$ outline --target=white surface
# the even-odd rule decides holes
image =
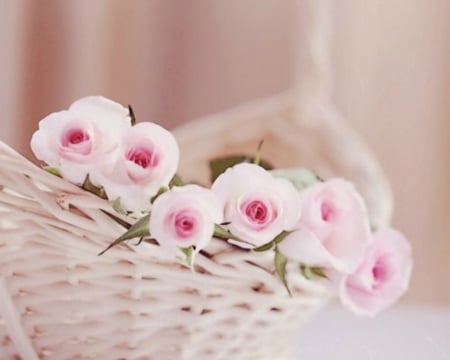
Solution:
[[[306,360],[397,360],[425,360],[450,360],[450,307],[444,308],[396,307],[374,319],[365,319],[357,318],[337,306],[331,306],[318,313],[301,331],[299,343],[300,360]]]

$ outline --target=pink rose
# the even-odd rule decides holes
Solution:
[[[349,273],[355,270],[362,260],[366,246],[370,239],[370,229],[363,200],[351,183],[340,179],[333,179],[328,181],[311,186],[301,192],[302,215],[295,231],[286,237],[279,245],[279,249],[285,256],[306,265],[332,268],[340,272]]]
[[[182,256],[181,248],[187,248],[195,246],[195,251],[197,252],[204,248],[212,238],[214,231],[214,225],[222,222],[223,218],[222,206],[216,195],[209,190],[196,185],[188,185],[180,187],[175,187],[159,196],[154,202],[150,217],[150,233],[158,242],[163,247],[171,254],[175,256]]]
[[[36,157],[51,167],[58,169],[64,178],[76,184],[81,185],[90,171],[100,165],[114,161],[116,153],[119,147],[121,133],[131,126],[128,110],[119,104],[105,98],[96,96],[81,99],[73,103],[69,109],[51,114],[39,122],[39,129],[34,134],[31,141],[31,147]]]
[[[340,297],[342,304],[358,315],[365,316],[374,316],[394,303],[407,291],[413,264],[411,256],[411,248],[406,238],[400,233],[392,229],[383,229],[374,234],[372,243],[367,249],[364,261],[354,273],[343,277],[340,282]]]
[[[261,167],[254,164],[243,163],[230,168],[218,177],[212,186],[211,190],[218,195],[224,207],[225,221],[230,223],[227,227],[234,235],[257,246],[270,242],[283,231],[292,229],[300,217],[300,204],[299,193],[288,180],[275,178],[267,171]],[[237,245],[245,246],[241,243]]]
[[[142,122],[126,130],[123,135],[121,146],[117,160],[113,167],[106,167],[100,168],[92,174],[92,179],[95,184],[103,186],[109,199],[113,200],[120,198],[121,203],[124,208],[131,211],[141,211],[150,209],[150,200],[163,186],[167,186],[177,171],[179,159],[179,148],[173,135],[167,130],[156,124],[148,122]]]

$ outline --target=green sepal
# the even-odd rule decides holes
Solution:
[[[283,231],[278,235],[270,242],[263,245],[255,248],[251,250],[258,252],[262,252],[270,250],[275,246],[283,241],[290,233],[291,232]]]
[[[256,154],[253,160],[253,163],[257,165],[260,165],[261,161],[261,150],[264,143],[264,140],[261,140],[258,145],[257,149]]]
[[[252,163],[256,160],[260,161],[258,165],[262,167],[267,170],[273,169],[273,166],[268,162],[264,160],[259,160],[248,156],[242,155],[232,156],[224,157],[216,159],[210,161],[209,165],[211,174],[211,182],[214,182],[218,176],[225,172],[228,168],[232,167],[240,163]]]
[[[136,124],[136,118],[133,110],[131,106],[132,105],[128,105],[129,115],[132,127],[133,126],[137,125]]]
[[[213,235],[214,237],[226,240],[230,239],[239,242],[244,243],[253,247],[255,245],[251,243],[241,239],[235,236],[228,230],[221,226],[215,223],[214,227],[214,231]]]
[[[194,260],[194,255],[195,253],[193,247],[189,247],[185,248],[180,248],[180,249],[183,253],[185,255],[185,259],[181,259],[183,263],[193,270]]]
[[[309,280],[311,280],[313,277],[317,277],[328,278],[323,268],[319,267],[311,267],[301,264],[300,267],[300,271],[305,278]]]
[[[118,213],[122,215],[127,215],[128,211],[127,213],[126,209],[122,206],[120,197],[118,197],[112,202],[112,206],[114,210]]]
[[[161,187],[155,195],[150,199],[150,203],[153,204],[159,196],[168,191],[169,189],[168,187],[164,186],[162,187]]]
[[[270,250],[273,248],[275,244],[274,241],[271,241],[261,246],[257,247],[253,249],[252,250],[256,252],[262,252]]]
[[[140,238],[145,237],[150,235],[149,223],[150,215],[146,215],[140,219],[133,225],[122,235],[114,241],[106,248],[98,254],[99,256],[104,254],[107,251],[113,247],[125,241],[135,238]]]
[[[126,229],[130,229],[131,227],[131,225],[126,221],[122,219],[117,216],[116,215],[104,210],[101,210],[101,212],[102,212],[120,225]]]
[[[290,233],[291,232],[286,231],[281,232],[276,238],[275,236],[274,243],[277,244],[278,244],[282,242]]]
[[[53,175],[58,177],[63,178],[62,174],[60,173],[59,169],[52,167],[43,167],[44,170]]]
[[[83,189],[103,199],[107,199],[107,196],[105,191],[103,187],[99,187],[93,184],[90,180],[89,175],[87,175],[82,185],[82,189]]]
[[[181,186],[186,185],[182,179],[179,175],[175,174],[169,183],[169,188],[171,188],[177,186]]]
[[[322,181],[318,176],[309,170],[305,168],[288,168],[286,169],[278,169],[270,171],[273,176],[280,178],[284,178],[288,180],[300,191],[301,191],[310,186],[318,183]]]
[[[319,267],[312,267],[311,270],[313,274],[319,277],[326,278],[328,279],[328,277],[325,272],[323,268]]]
[[[275,267],[277,275],[282,282],[287,291],[290,297],[292,294],[290,290],[287,282],[286,273],[286,268],[288,260],[277,248],[275,251],[275,260],[274,258]]]
[[[300,271],[303,276],[308,280],[311,280],[313,278],[313,274],[311,270],[311,267],[306,266],[302,264],[300,266]]]

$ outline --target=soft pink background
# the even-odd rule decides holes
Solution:
[[[291,88],[308,72],[297,60],[306,47],[303,36],[304,8],[313,1],[246,0],[211,1],[139,0],[131,1],[109,0],[39,0],[0,0],[0,102],[2,113],[0,120],[0,139],[29,155],[28,142],[38,120],[52,111],[64,108],[77,98],[91,94],[102,94],[125,104],[132,104],[139,119],[157,121],[171,127],[197,117],[222,110],[249,100],[276,94]],[[413,242],[416,264],[409,300],[450,304],[450,208],[450,124],[449,120],[450,68],[450,2],[443,0],[430,2],[419,0],[364,1],[346,0],[317,0],[331,12],[333,97],[343,114],[371,145],[391,180],[396,198],[395,225],[405,231]]]

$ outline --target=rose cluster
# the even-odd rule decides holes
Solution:
[[[219,176],[212,186],[212,191],[218,195],[224,207],[224,219],[230,232],[254,244],[255,249],[273,249],[290,261],[295,261],[311,272],[328,279],[328,283],[337,290],[342,303],[356,314],[366,316],[373,316],[393,304],[408,288],[412,265],[410,244],[402,234],[392,229],[381,229],[372,234],[369,223],[364,201],[351,183],[341,179],[333,179],[326,181],[319,181],[299,191],[291,182],[283,178],[276,178],[269,172],[254,164],[238,164]]]
[[[83,185],[87,179],[93,184],[103,188],[108,198],[114,200],[119,199],[124,208],[134,212],[148,210],[150,206],[149,199],[157,193],[162,186],[167,186],[177,170],[179,159],[179,151],[177,143],[173,135],[161,126],[148,122],[139,123],[132,126],[133,120],[129,110],[117,103],[102,97],[86,97],[75,102],[66,110],[54,113],[41,120],[38,131],[34,133],[31,142],[31,147],[36,157],[60,173],[62,177],[77,185]]]
[[[298,263],[305,276],[318,276],[336,290],[343,305],[359,315],[372,316],[392,305],[408,288],[412,265],[410,244],[400,232],[389,228],[372,232],[364,201],[350,182],[342,179],[318,180],[302,182],[300,172],[269,171],[254,163],[241,163],[230,167],[217,177],[210,188],[197,185],[174,182],[179,160],[179,150],[176,140],[170,132],[158,125],[147,122],[134,123],[134,116],[130,110],[102,97],[89,97],[77,101],[67,110],[51,114],[40,122],[39,130],[32,136],[31,147],[36,156],[64,178],[82,187],[88,181],[104,192],[105,197],[132,215],[141,214],[142,235],[154,238],[167,253],[192,267],[195,255],[207,246],[212,237],[218,236],[248,251],[273,251],[278,274],[287,287],[285,268],[287,262]],[[126,234],[113,244],[129,239]]]

